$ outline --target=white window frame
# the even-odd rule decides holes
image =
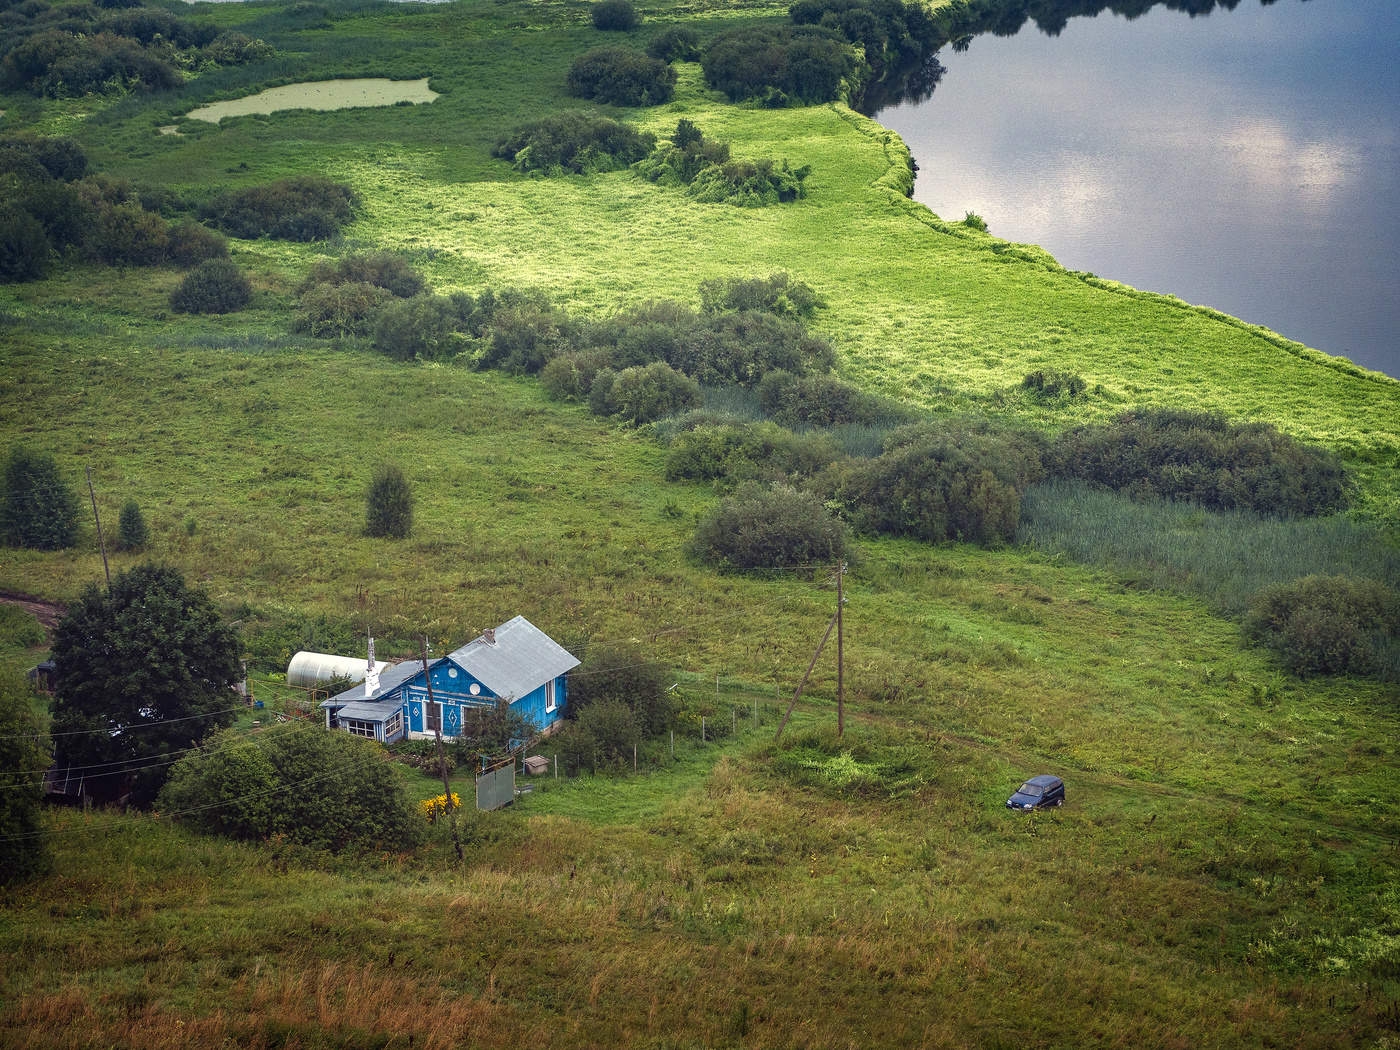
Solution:
[[[342,720],[347,732],[354,735],[370,739],[376,739],[374,723],[359,719],[347,718]]]
[[[397,709],[385,720],[384,729],[384,737],[386,740],[399,733],[402,728],[402,709]]]
[[[546,713],[553,713],[557,709],[555,685],[555,679],[549,679],[545,685],[545,709]]]

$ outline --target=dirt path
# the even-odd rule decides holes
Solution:
[[[66,612],[66,608],[59,604],[44,601],[25,595],[9,592],[0,592],[0,603],[12,605],[23,609],[36,617],[45,630],[51,634],[54,628]]]

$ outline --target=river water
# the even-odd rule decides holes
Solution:
[[[1398,0],[1242,0],[1236,8],[1195,17],[1159,6],[1132,20],[1109,13],[1071,18],[1057,37],[1046,36],[1030,22],[1013,37],[977,36],[963,53],[946,47],[940,57],[947,70],[928,101],[885,108],[875,118],[903,135],[920,167],[914,197],[946,220],[978,213],[997,237],[1043,246],[1066,266],[1222,310],[1363,366],[1400,377],[1400,80],[1395,64],[1400,35]]]

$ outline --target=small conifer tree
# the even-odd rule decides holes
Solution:
[[[127,499],[121,510],[118,523],[118,542],[121,549],[128,550],[139,550],[144,548],[149,541],[149,529],[138,504],[135,499]]]
[[[73,546],[77,540],[79,511],[76,497],[62,477],[52,455],[17,446],[11,449],[4,471],[4,487],[0,497],[0,537],[6,545],[43,550],[57,550]]]
[[[373,537],[405,538],[412,532],[413,500],[410,486],[401,469],[397,465],[387,464],[378,469],[367,493],[366,534]]]

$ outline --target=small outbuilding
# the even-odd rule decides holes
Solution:
[[[567,674],[581,662],[522,616],[518,616],[443,657],[429,661],[426,676],[421,662],[410,661],[391,667],[380,666],[363,677],[365,683],[322,702],[327,727],[388,743],[401,739],[433,739],[439,729],[447,740],[460,735],[467,710],[505,703],[538,731],[547,732],[560,720],[567,703]],[[433,694],[429,701],[428,680]]]

